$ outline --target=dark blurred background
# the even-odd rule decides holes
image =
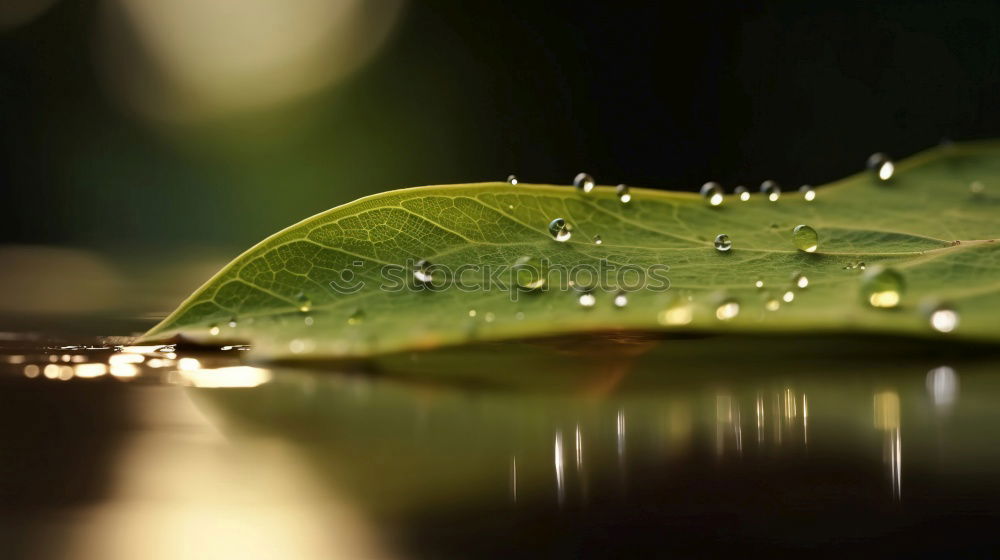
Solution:
[[[85,251],[120,277],[109,261],[192,262],[207,254],[203,267],[172,282],[168,302],[194,288],[216,266],[269,234],[307,216],[367,194],[406,186],[499,180],[514,172],[525,182],[567,183],[583,169],[602,182],[691,190],[712,178],[730,188],[771,178],[786,184],[823,183],[857,171],[873,150],[903,157],[942,141],[1000,136],[1000,5],[995,2],[668,2],[311,0],[102,0],[5,0],[0,10],[0,178],[5,216],[0,225],[8,276],[0,288],[33,288],[35,277],[11,280],[25,258],[24,245],[45,245],[54,252],[39,260],[53,267],[59,250]],[[130,279],[141,277],[145,266],[132,266]]]

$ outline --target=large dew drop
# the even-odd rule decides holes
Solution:
[[[701,187],[700,192],[701,196],[712,206],[718,206],[722,204],[724,199],[724,195],[722,187],[717,182],[707,182]]]
[[[722,252],[728,252],[732,247],[732,242],[727,234],[720,234],[716,236],[714,242],[714,246],[717,251]]]
[[[792,234],[792,239],[795,246],[800,250],[808,253],[812,253],[816,251],[818,247],[818,235],[814,228],[804,224],[794,227]]]
[[[760,187],[760,191],[770,202],[776,202],[779,198],[781,194],[781,190],[780,186],[776,181],[770,180],[765,180]]]
[[[878,179],[883,182],[889,180],[893,177],[895,169],[894,162],[885,154],[880,152],[871,155],[867,161],[867,168],[873,171]]]
[[[879,308],[894,308],[898,306],[905,289],[905,283],[902,275],[894,269],[884,267],[880,265],[869,267],[862,277],[861,290],[863,300],[872,307]]]
[[[518,184],[518,178],[513,174],[512,174],[508,176],[507,181],[510,185],[514,186]]]
[[[521,289],[525,291],[533,291],[540,290],[545,287],[547,279],[544,264],[541,260],[535,257],[527,256],[523,256],[516,260],[512,268],[516,285]]]
[[[627,204],[631,201],[632,197],[628,186],[624,184],[619,184],[616,188],[616,194],[619,201],[623,204]]]
[[[550,233],[557,242],[565,242],[571,238],[571,233],[569,226],[563,218],[556,218],[550,222],[548,229]]]
[[[573,184],[580,192],[589,193],[594,189],[595,185],[593,177],[586,173],[580,172],[574,179]]]
[[[748,189],[744,186],[737,186],[734,191],[734,192],[738,197],[740,201],[750,201],[750,193]]]

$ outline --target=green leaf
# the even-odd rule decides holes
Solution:
[[[992,142],[938,147],[897,164],[894,178],[884,183],[868,171],[816,189],[815,201],[807,201],[792,187],[773,203],[755,191],[746,203],[729,194],[722,206],[712,207],[696,194],[632,188],[632,202],[622,205],[611,186],[584,193],[567,186],[491,183],[402,189],[367,197],[309,218],[263,241],[226,266],[143,339],[162,340],[178,336],[201,343],[247,342],[266,358],[358,357],[482,341],[608,331],[775,333],[867,333],[1000,341],[1000,244],[994,242],[1000,228],[1000,144]],[[896,308],[881,309],[868,306],[862,280],[878,264],[900,272],[906,285]],[[549,264],[547,288],[528,293],[510,285],[511,267],[521,258]],[[450,277],[434,266],[428,270],[438,289],[420,289],[409,268],[422,259],[455,272],[465,264],[465,286],[443,285]],[[930,327],[927,310],[946,301],[961,318],[956,328],[945,336]],[[580,305],[578,287],[596,282],[578,271],[575,290],[567,285],[572,270],[597,269],[606,262],[592,308]],[[791,230],[804,223],[818,231],[819,247],[814,254],[796,249]],[[615,292],[626,282],[631,288],[642,274],[647,287],[629,292],[624,309],[613,305]],[[573,237],[558,243],[548,230],[554,218],[564,218]],[[719,253],[712,244],[720,232],[729,235],[733,249]],[[482,269],[498,274],[503,284],[482,288]],[[791,278],[797,271],[809,279],[806,289],[795,286]],[[655,286],[669,278],[669,289]]]

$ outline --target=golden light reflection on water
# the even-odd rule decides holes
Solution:
[[[75,377],[86,379],[90,379],[102,376],[108,373],[108,366],[102,363],[82,363],[74,366],[74,371]]]
[[[171,559],[193,557],[210,559],[339,558],[378,558],[390,556],[374,544],[365,523],[341,503],[307,467],[308,462],[286,443],[272,439],[233,439],[222,435],[190,402],[185,394],[166,387],[147,388],[133,403],[137,419],[146,429],[127,439],[118,455],[107,504],[86,512],[85,522],[74,524],[67,544],[75,557],[109,559]]]
[[[883,448],[883,462],[888,466],[888,475],[891,482],[892,496],[898,500],[901,496],[901,445],[900,428],[901,424],[900,409],[900,398],[897,392],[890,390],[877,392],[874,396],[874,427],[884,433]]]

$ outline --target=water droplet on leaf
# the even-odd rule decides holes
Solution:
[[[809,283],[809,279],[805,275],[797,271],[792,274],[792,282],[795,287],[802,289],[808,287]]]
[[[873,171],[878,179],[883,182],[889,180],[893,177],[895,169],[894,164],[890,158],[886,154],[879,152],[871,155],[867,161],[867,168]]]
[[[785,303],[790,303],[794,300],[795,296],[794,292],[790,290],[788,290],[783,294],[782,299]]]
[[[593,238],[593,242],[598,245],[600,245],[604,242],[603,241],[600,235],[595,235]]]
[[[723,321],[727,321],[737,317],[740,311],[740,304],[735,298],[728,298],[720,303],[715,312],[716,318]]]
[[[596,303],[596,298],[592,290],[585,290],[580,293],[578,297],[578,301],[579,305],[585,308],[592,308]]]
[[[209,329],[209,334],[212,336],[216,336],[220,334],[220,328],[216,325],[211,325]]]
[[[722,252],[728,252],[732,247],[732,242],[727,234],[720,234],[716,236],[714,242],[714,246],[717,251]]]
[[[616,195],[619,201],[623,204],[628,204],[631,200],[632,197],[628,186],[624,184],[619,184],[616,188]]]
[[[550,233],[557,242],[564,242],[570,239],[571,235],[571,232],[567,223],[563,218],[556,218],[550,222],[548,228]]]
[[[803,185],[799,188],[799,192],[802,193],[803,197],[806,201],[813,201],[816,196],[816,192],[811,185]]]
[[[929,325],[935,330],[942,333],[949,333],[955,330],[959,323],[959,316],[956,310],[948,304],[940,304],[933,307],[928,314]]]
[[[754,284],[756,288],[761,289],[764,287],[764,283],[762,279],[757,279]]]
[[[588,173],[579,173],[574,179],[573,184],[578,190],[584,193],[589,193],[594,189],[595,185],[594,179]]]
[[[615,295],[613,301],[615,307],[620,308],[625,308],[628,304],[628,297],[627,292],[623,290],[619,290]]]
[[[512,174],[507,177],[507,182],[511,185],[513,186],[518,184],[518,178],[513,174]]]
[[[722,187],[717,182],[707,182],[701,187],[700,192],[701,196],[712,206],[717,206],[721,205],[724,199],[724,195]]]
[[[413,270],[413,276],[416,281],[420,283],[426,284],[433,281],[433,277],[431,269],[432,264],[429,260],[422,259],[415,264]]]
[[[304,293],[300,292],[296,297],[297,302],[299,311],[304,313],[309,311],[312,307],[312,303],[310,299]]]
[[[748,189],[744,186],[737,186],[734,191],[734,192],[738,197],[740,201],[750,201],[750,193]]]
[[[776,181],[770,180],[765,180],[760,187],[760,192],[764,194],[769,201],[774,202],[778,200],[781,194],[781,190],[780,186]]]
[[[800,250],[805,252],[812,253],[816,251],[818,247],[818,235],[815,229],[802,223],[794,228],[792,234],[792,239],[795,246]]]
[[[864,301],[873,307],[880,308],[893,308],[898,306],[905,288],[905,283],[902,275],[894,269],[884,267],[880,265],[876,265],[867,270],[862,277],[861,291]]]
[[[663,325],[676,326],[687,325],[693,320],[693,308],[691,304],[682,301],[678,301],[659,312],[657,318],[659,323]]]
[[[515,263],[513,267],[514,279],[517,286],[523,290],[528,291],[533,291],[543,289],[547,280],[543,262],[539,258],[528,256],[521,256]],[[470,316],[474,316],[476,312],[472,311]]]
[[[359,308],[354,310],[347,320],[348,325],[356,325],[360,324],[364,321],[365,315],[364,311]]]

